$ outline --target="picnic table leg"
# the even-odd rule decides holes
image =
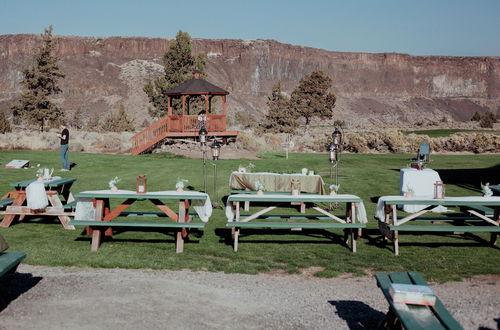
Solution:
[[[355,236],[355,229],[354,231],[351,227],[350,229],[351,241],[352,251],[354,254],[357,250],[357,245],[356,247],[357,240]],[[350,222],[354,224],[356,220],[356,211],[355,213],[356,204],[354,203],[348,203],[348,207],[350,208],[351,212]]]
[[[16,197],[16,198],[12,204],[12,206],[22,206],[24,203],[26,199],[26,195],[25,193],[17,192]],[[0,227],[9,227],[16,215],[14,214],[8,214],[4,216],[4,218],[0,224]]]
[[[63,206],[57,194],[48,194],[47,196],[50,203],[53,207],[57,207],[58,208],[63,209]],[[58,217],[64,229],[68,229],[73,230],[76,228],[72,225],[69,225],[70,220],[69,216],[65,215],[59,215]]]
[[[102,231],[99,229],[94,229],[93,228],[92,233],[91,251],[95,253],[98,249],[101,243],[102,235]]]
[[[176,246],[176,253],[181,253],[183,252],[184,244],[183,232],[182,228],[177,231]],[[179,223],[183,223],[185,222],[186,212],[185,205],[184,201],[179,201],[179,208],[178,221]]]
[[[393,240],[394,244],[394,252],[397,257],[399,254],[399,244],[398,231],[396,230],[394,230]],[[397,224],[397,208],[394,206],[393,205],[392,211],[393,225],[396,226]]]
[[[234,237],[234,252],[237,252],[238,248],[238,241],[240,229],[239,228],[235,228]]]
[[[493,218],[495,222],[496,220],[497,225],[500,225],[500,208],[499,206],[495,206],[494,211],[494,216]],[[497,241],[498,233],[496,233],[492,232],[491,235],[490,239],[490,243],[495,246]]]
[[[239,233],[240,229],[238,228],[233,227],[232,229],[233,247],[234,251],[237,252],[238,247],[238,243]],[[238,222],[239,220],[240,222],[240,203],[238,200],[237,202],[233,202],[233,204],[235,207],[235,217],[234,221]]]

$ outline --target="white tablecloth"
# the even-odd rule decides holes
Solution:
[[[427,169],[420,170],[412,168],[405,168],[400,170],[400,194],[402,197],[406,193],[412,192],[414,197],[430,198],[434,198],[434,183],[437,181],[441,181],[439,174],[435,170]],[[425,205],[404,205],[402,210],[406,212],[417,212],[425,208]],[[439,206],[432,211],[437,212],[446,212],[447,210],[445,207]]]

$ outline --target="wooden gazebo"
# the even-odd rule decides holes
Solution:
[[[201,78],[200,73],[195,73],[193,78],[163,93],[167,98],[167,115],[132,137],[132,142],[133,146],[132,153],[137,154],[143,153],[150,150],[163,140],[167,138],[194,138],[198,136],[200,125],[204,126],[211,136],[221,137],[225,139],[236,137],[238,133],[237,131],[226,131],[226,119],[227,111],[226,96],[230,93],[222,89]],[[204,102],[204,112],[191,114],[190,99],[193,96],[197,98],[201,97]],[[180,98],[182,114],[173,114],[172,102],[174,98]],[[220,113],[215,113],[212,104],[213,97],[221,97],[221,108]]]

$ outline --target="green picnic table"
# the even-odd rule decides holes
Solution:
[[[487,232],[491,233],[491,237],[490,241],[492,245],[496,244],[497,235],[500,231],[500,197],[496,196],[490,197],[475,196],[459,197],[446,197],[443,199],[436,199],[416,197],[392,196],[383,196],[379,198],[377,206],[376,217],[379,222],[379,228],[383,235],[394,241],[394,251],[395,255],[399,255],[399,232],[403,231],[408,232]],[[466,210],[467,216],[457,218],[453,217],[449,217],[445,218],[432,216],[428,217],[422,217],[422,215],[433,210],[436,206],[455,207],[460,207]],[[423,207],[420,210],[399,218],[397,205],[419,205]],[[489,216],[478,211],[477,209],[483,207],[488,207],[493,209],[493,215]],[[418,221],[422,223],[427,222],[425,225],[410,225],[409,221]],[[452,221],[460,221],[464,225],[450,225],[446,223]],[[432,224],[432,220],[439,220],[439,224]]]
[[[87,191],[74,194],[78,202],[75,220],[71,221],[72,225],[89,227],[87,232],[92,235],[91,248],[93,252],[97,251],[102,241],[103,236],[112,236],[112,228],[116,227],[151,228],[171,228],[177,230],[176,241],[176,252],[179,253],[183,252],[184,244],[184,238],[187,237],[188,229],[193,228],[204,228],[204,222],[208,221],[212,211],[212,207],[207,194],[193,191],[167,191],[140,193],[124,190],[118,191],[102,190],[100,191]],[[154,222],[140,221],[114,221],[117,217],[129,216],[131,212],[123,212],[129,207],[138,201],[148,201],[155,205],[162,213],[173,221],[158,221]],[[92,201],[95,209],[93,218],[79,219],[79,204],[85,202]],[[203,222],[193,222],[188,212],[191,204],[197,204],[193,206]],[[165,204],[166,201],[178,201],[178,214]],[[120,200],[119,204],[112,210],[110,200]],[[140,213],[151,214],[151,212],[138,212]]]
[[[456,330],[463,330],[462,326],[452,316],[438,297],[436,297],[436,301],[434,306],[416,305],[393,302],[390,290],[391,284],[410,284],[429,286],[419,273],[415,272],[395,272],[390,274],[380,273],[375,275],[378,284],[389,304],[389,310],[382,323],[381,328],[398,329],[402,328],[410,330],[439,330],[443,329]]]
[[[226,208],[226,216],[228,220],[226,227],[231,228],[231,234],[234,245],[234,251],[238,250],[238,238],[240,233],[240,229],[245,228],[293,229],[342,229],[350,231],[352,251],[356,253],[356,238],[353,229],[361,230],[366,227],[366,213],[362,199],[354,195],[330,195],[308,194],[291,195],[277,194],[237,194],[228,196]],[[318,203],[346,203],[346,211],[344,219],[320,207]],[[301,212],[297,215],[286,215],[266,214],[278,207],[289,207],[293,205],[300,206]],[[252,214],[244,215],[240,213],[240,205],[247,202],[257,203],[260,205],[270,205]],[[313,215],[305,215],[305,209],[306,205],[320,214]],[[252,220],[265,218],[267,220],[280,220],[278,221],[252,222]],[[358,217],[361,223],[355,222]],[[347,238],[347,231],[344,237]],[[297,220],[307,220],[298,222]],[[323,220],[330,220],[329,222]]]

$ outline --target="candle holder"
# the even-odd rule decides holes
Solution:
[[[138,194],[142,194],[147,192],[147,179],[145,175],[139,175],[136,179],[136,193]]]
[[[434,185],[434,199],[444,199],[445,197],[445,184],[441,181],[436,181],[436,182]]]
[[[290,185],[291,194],[294,195],[299,195],[301,191],[301,185],[300,181],[296,179],[292,179]]]

